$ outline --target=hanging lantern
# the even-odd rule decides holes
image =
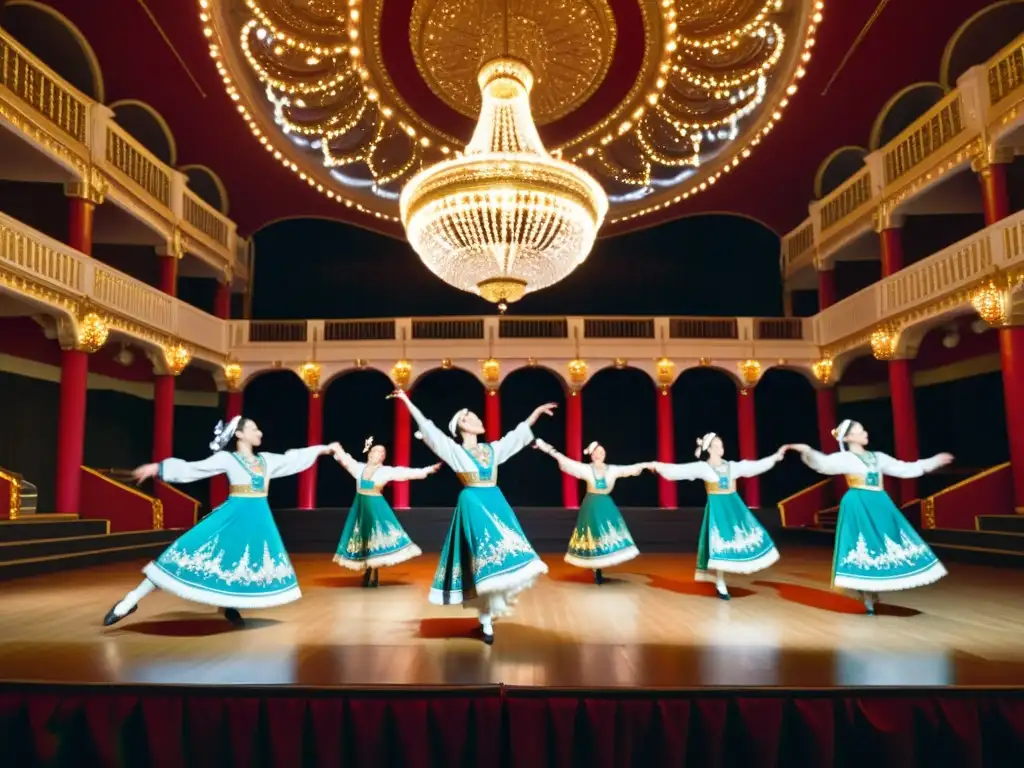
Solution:
[[[760,380],[762,373],[762,366],[758,360],[748,359],[739,363],[738,366],[742,380],[747,388],[755,386]]]
[[[894,359],[898,347],[900,336],[899,329],[892,325],[885,324],[873,331],[870,337],[870,342],[873,355],[876,359],[888,361]]]
[[[171,375],[176,376],[180,375],[190,362],[192,355],[191,351],[180,343],[169,347],[164,347],[163,352],[165,361],[168,369]]]
[[[813,375],[822,385],[827,385],[831,378],[833,370],[833,359],[825,357],[813,363],[812,368]]]
[[[412,367],[409,361],[403,359],[396,362],[392,369],[391,377],[396,386],[400,389],[405,389],[408,385],[411,379]]]

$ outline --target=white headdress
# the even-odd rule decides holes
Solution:
[[[370,450],[374,443],[374,439],[373,436],[369,436],[364,443],[363,454],[367,454]]]
[[[702,437],[696,440],[697,447],[695,455],[699,459],[702,453],[708,451],[709,447],[716,436],[715,432],[709,432]]]
[[[843,451],[847,450],[844,439],[854,422],[849,419],[844,419],[832,432],[833,437],[838,441],[840,450]]]
[[[214,429],[214,438],[209,445],[210,451],[217,452],[224,449],[234,436],[242,417],[236,416],[225,425],[224,421],[219,421]]]
[[[456,412],[450,421],[448,427],[450,432],[453,437],[458,437],[458,431],[460,420],[470,411],[466,408],[463,408]]]
[[[593,441],[584,449],[583,453],[586,455],[591,455],[596,448],[599,447],[599,443],[597,441]]]

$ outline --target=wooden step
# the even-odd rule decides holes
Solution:
[[[106,520],[80,520],[77,515],[36,514],[23,519],[0,521],[0,543],[96,535],[107,534],[108,524]]]
[[[147,531],[63,537],[52,537],[0,543],[0,563],[17,561],[57,555],[69,555],[81,552],[90,552],[120,548],[128,546],[158,544],[165,546],[182,532],[180,531]]]
[[[140,565],[146,561],[156,557],[166,549],[167,542],[160,542],[62,554],[31,558],[0,563],[0,581],[33,576],[42,574],[134,560],[140,561]]]
[[[921,532],[924,539],[930,544],[944,544],[973,547],[990,550],[997,550],[1024,553],[1024,532],[1019,533],[1015,532],[982,530],[932,529],[926,529]]]
[[[979,515],[977,518],[979,530],[1024,533],[1024,515]]]
[[[940,560],[969,563],[989,566],[1024,567],[1024,552],[995,549],[973,546],[936,543],[930,545]]]

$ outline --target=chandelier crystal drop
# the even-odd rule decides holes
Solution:
[[[589,254],[608,209],[608,198],[599,183],[576,165],[551,157],[544,147],[533,120],[529,100],[534,78],[528,66],[518,59],[504,56],[485,62],[477,77],[482,94],[481,112],[472,137],[463,154],[423,170],[407,183],[400,196],[400,216],[412,247],[432,273],[456,288],[477,294],[501,307],[566,278]]]

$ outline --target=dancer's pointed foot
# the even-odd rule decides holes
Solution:
[[[604,578],[602,569],[595,569],[594,574],[594,579],[595,583],[599,585],[604,583],[605,579]]]
[[[225,608],[223,612],[224,618],[234,626],[237,627],[245,627],[245,622],[239,611],[234,608]]]
[[[372,580],[371,587],[375,588],[379,587],[379,569],[375,567],[372,571]]]
[[[372,576],[373,570],[369,568],[364,570],[363,585],[364,588],[368,588],[371,586]]]
[[[871,593],[863,593],[862,597],[865,607],[865,614],[872,616],[876,615],[875,605],[877,596]]]
[[[494,641],[494,637],[493,628],[489,631],[481,626],[481,638],[483,642],[487,645],[493,645]]]
[[[127,616],[133,614],[137,609],[137,605],[131,607],[123,616],[119,616],[115,613],[115,609],[120,602],[115,604],[105,616],[102,624],[106,627],[112,626]]]
[[[731,600],[731,596],[727,589],[725,590],[718,590],[717,593],[719,599],[727,601]]]

